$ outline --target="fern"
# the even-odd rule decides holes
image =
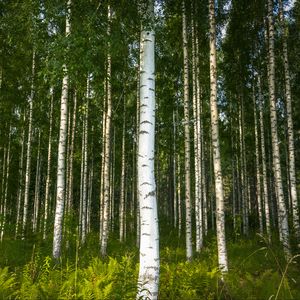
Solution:
[[[15,285],[16,287],[16,278],[15,274],[10,274],[8,270],[8,267],[4,267],[6,268],[0,269],[0,298],[3,299],[14,299],[16,296]]]

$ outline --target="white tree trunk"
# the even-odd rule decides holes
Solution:
[[[260,131],[261,146],[262,166],[263,190],[264,207],[266,223],[266,228],[268,239],[271,240],[270,215],[268,190],[267,177],[266,161],[265,144],[264,124],[263,113],[263,101],[262,96],[261,85],[260,76],[258,76],[258,91],[259,101]]]
[[[254,88],[253,89],[253,97],[254,117],[254,121],[255,141],[255,154],[256,174],[256,195],[258,208],[259,224],[259,230],[260,234],[263,234],[263,211],[261,195],[261,178],[260,165],[259,144],[258,128],[256,104]]]
[[[41,170],[41,163],[40,144],[41,136],[41,132],[39,129],[38,138],[38,148],[37,159],[36,168],[35,187],[35,192],[34,205],[33,224],[33,232],[35,233],[37,230],[38,226],[38,222],[40,203],[40,190]]]
[[[49,208],[49,196],[50,192],[51,174],[52,151],[52,138],[53,118],[53,108],[54,92],[52,87],[50,90],[50,102],[49,123],[49,134],[48,145],[47,164],[46,185],[45,189],[44,208],[44,214],[43,235],[43,239],[46,239],[47,235],[48,220]]]
[[[274,45],[274,34],[273,11],[273,0],[268,0],[268,23],[269,27],[268,50],[269,70],[268,75],[270,107],[271,135],[272,140],[273,160],[273,165],[275,180],[275,186],[278,202],[277,200],[278,208],[278,220],[279,230],[285,252],[288,258],[290,255],[289,232],[288,220],[288,216],[284,198],[282,183],[282,178],[280,160],[280,155],[278,134],[277,125],[276,99],[275,94],[275,68]]]
[[[105,138],[104,147],[104,155],[103,186],[103,214],[102,225],[101,248],[101,255],[106,257],[107,251],[107,246],[109,230],[110,208],[110,165],[110,149],[111,127],[112,107],[111,84],[111,62],[110,43],[108,40],[107,68],[107,109],[105,123],[105,133],[104,140]],[[110,38],[111,32],[111,9],[109,5],[108,10],[108,27],[107,32],[108,38]]]
[[[83,142],[83,172],[82,193],[82,203],[81,224],[81,244],[85,243],[86,239],[87,227],[87,205],[88,199],[87,201],[88,191],[88,118],[89,108],[90,86],[90,79],[88,74],[87,79],[86,104],[84,116],[84,121]]]
[[[192,231],[191,208],[191,204],[190,171],[190,140],[189,107],[189,71],[188,44],[187,37],[186,18],[186,14],[185,1],[182,1],[182,36],[183,40],[184,78],[184,138],[185,160],[185,198],[186,220],[185,224],[186,230],[186,256],[187,260],[191,260],[193,255],[192,246]]]
[[[69,180],[68,184],[67,197],[67,203],[69,213],[72,209],[73,199],[73,165],[74,151],[75,133],[76,125],[77,97],[77,92],[75,88],[73,99],[73,111],[72,122],[71,141],[69,155],[69,176],[68,180]]]
[[[177,203],[177,173],[176,175],[177,170],[176,151],[176,121],[177,123],[175,111],[173,111],[173,225],[175,229],[177,226],[177,212],[178,208]]]
[[[202,199],[201,195],[202,189],[202,179],[201,152],[201,148],[200,109],[199,111],[200,99],[198,73],[198,65],[196,55],[196,50],[197,46],[196,44],[195,29],[195,25],[192,19],[192,72],[193,94],[193,128],[194,146],[195,178],[195,206],[196,228],[196,251],[199,253],[203,245],[203,224]]]
[[[25,181],[24,190],[24,206],[23,213],[22,234],[22,238],[24,238],[26,229],[28,213],[29,199],[30,174],[31,168],[31,154],[32,132],[32,127],[33,109],[34,87],[35,65],[35,50],[33,51],[32,66],[32,75],[31,92],[30,96],[28,100],[29,104],[28,130],[27,146],[26,161]]]
[[[61,255],[62,238],[63,220],[64,209],[65,191],[65,175],[66,171],[65,168],[67,131],[67,113],[68,91],[68,84],[69,79],[67,66],[64,63],[63,68],[64,75],[63,78],[61,99],[60,116],[60,122],[59,139],[58,152],[57,175],[56,199],[56,203],[54,225],[53,248],[53,252],[52,254],[55,259],[59,259]],[[70,24],[71,4],[71,0],[68,0],[67,5],[66,25],[65,34],[67,37],[70,33]]]
[[[122,243],[124,240],[124,232],[125,226],[124,228],[125,216],[125,208],[126,210],[125,201],[125,108],[126,110],[125,102],[125,98],[124,96],[124,101],[123,120],[122,141],[122,146],[121,167],[121,180],[120,199],[119,220],[120,227],[119,230],[119,238]]]
[[[155,177],[154,167],[155,153],[154,149],[155,137],[155,57],[154,52],[155,38],[155,34],[150,25],[149,30],[142,28],[140,47],[141,54],[140,69],[140,113],[139,136],[138,159],[138,193],[140,208],[140,266],[139,270],[137,299],[157,299],[158,295],[159,271],[160,262],[159,261],[159,241],[158,220]],[[153,0],[148,0],[148,16],[152,18],[154,11]]]
[[[290,191],[292,206],[293,225],[295,232],[296,238],[300,239],[299,209],[298,205],[297,192],[296,178],[295,167],[295,160],[294,137],[293,125],[292,106],[292,99],[290,79],[289,64],[288,58],[287,37],[288,34],[283,12],[283,5],[282,0],[279,0],[279,12],[280,18],[283,34],[283,45],[282,43],[283,51],[284,70],[285,86],[285,94],[287,117],[287,127],[288,149],[289,157],[288,155],[289,167],[289,171]]]
[[[5,176],[5,184],[3,202],[1,212],[2,219],[1,221],[0,240],[2,243],[3,239],[6,222],[7,216],[7,204],[8,186],[8,182],[10,174],[10,165],[11,157],[10,159],[11,140],[11,126],[9,126],[9,130],[8,143],[6,161],[6,170],[5,174],[2,175]]]
[[[177,191],[178,212],[178,236],[181,237],[182,231],[182,210],[181,193],[181,175],[180,158],[180,154],[178,154],[177,159],[177,174],[178,178]]]
[[[227,272],[228,270],[227,253],[225,231],[225,221],[224,198],[221,165],[220,149],[219,134],[218,119],[217,96],[217,64],[216,60],[217,56],[216,49],[216,36],[215,13],[215,9],[214,0],[209,0],[210,41],[210,99],[211,121],[212,146],[213,154],[213,163],[216,197],[216,219],[217,235],[218,255],[219,267],[222,272]]]
[[[15,237],[16,239],[19,233],[19,229],[21,217],[21,206],[22,202],[23,184],[23,172],[24,158],[25,138],[25,124],[23,125],[24,127],[22,132],[21,143],[21,149],[19,167],[19,180],[18,178],[19,184],[18,191],[17,210],[16,224],[15,233]],[[25,113],[24,115],[24,122],[25,120]]]

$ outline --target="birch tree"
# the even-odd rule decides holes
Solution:
[[[284,247],[287,257],[291,256],[290,255],[289,233],[288,218],[283,191],[282,181],[282,177],[280,161],[279,138],[278,139],[277,118],[276,103],[275,90],[275,66],[274,43],[273,2],[273,0],[268,0],[268,26],[269,30],[268,35],[268,60],[269,66],[268,73],[269,99],[271,130],[272,154],[274,175],[275,179],[275,186],[277,199],[278,209],[278,222],[280,239]]]
[[[155,179],[154,165],[155,119],[155,59],[154,55],[155,33],[153,27],[154,5],[153,0],[148,0],[145,12],[146,17],[143,21],[140,43],[140,106],[139,129],[138,158],[138,176],[137,180],[140,211],[140,256],[139,258],[140,264],[138,280],[138,288],[137,299],[157,299],[158,295],[159,271],[160,262],[159,261],[159,241],[158,220]]]
[[[51,176],[50,171],[51,173],[52,152],[52,143],[53,113],[53,101],[54,99],[53,88],[50,88],[50,102],[49,123],[49,131],[48,146],[47,163],[46,184],[45,190],[44,207],[44,214],[43,235],[43,239],[46,239],[47,235],[48,216],[49,212],[49,200],[50,188]]]
[[[106,93],[107,102],[105,118],[104,139],[104,146],[103,169],[103,207],[101,241],[101,255],[106,257],[107,250],[107,246],[109,229],[110,209],[110,167],[111,145],[110,141],[111,135],[111,129],[112,107],[111,82],[111,64],[110,41],[108,41],[107,47],[108,51],[107,56]],[[108,39],[110,39],[111,29],[111,8],[112,7],[108,6],[108,24],[107,33]]]
[[[300,233],[299,212],[297,194],[296,178],[295,167],[295,155],[293,122],[292,109],[292,99],[290,77],[287,41],[287,28],[284,17],[283,5],[283,1],[279,0],[279,12],[280,20],[282,28],[282,47],[284,66],[285,93],[286,106],[287,124],[288,153],[289,171],[289,186],[291,198],[292,206],[293,225],[297,238],[300,239]]]
[[[219,267],[223,273],[228,271],[227,253],[225,233],[225,222],[224,199],[221,164],[219,132],[218,120],[217,95],[217,64],[216,57],[217,59],[216,46],[216,36],[215,13],[215,7],[214,0],[209,0],[209,7],[210,43],[210,101],[211,123],[212,146],[213,158],[213,164],[215,184],[216,204],[216,220],[217,234],[218,256]]]
[[[186,5],[185,1],[182,1],[182,28],[183,50],[183,60],[184,71],[183,69],[184,77],[184,139],[185,161],[185,199],[186,219],[185,223],[186,231],[186,256],[187,260],[191,260],[193,255],[192,250],[192,231],[191,208],[191,195],[190,172],[190,139],[189,116],[189,65],[188,48],[186,18]]]
[[[26,167],[25,174],[24,195],[24,207],[23,212],[22,233],[22,238],[24,238],[26,229],[28,213],[29,199],[30,176],[31,168],[31,153],[32,135],[32,131],[33,109],[34,87],[35,67],[36,69],[35,62],[36,58],[35,57],[35,50],[33,50],[32,65],[31,92],[28,100],[29,104],[28,128],[27,146],[26,155]]]
[[[69,81],[68,70],[65,62],[63,65],[63,73],[62,92],[61,96],[60,117],[59,139],[58,152],[57,175],[56,199],[56,203],[54,224],[53,247],[53,252],[52,254],[55,259],[59,259],[61,255],[62,237],[63,222],[65,190],[65,161],[66,157],[67,123],[67,107],[68,97]],[[70,33],[70,24],[71,4],[71,0],[68,0],[67,5],[66,23],[65,34],[67,38]]]

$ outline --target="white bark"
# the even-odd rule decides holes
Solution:
[[[200,117],[200,109],[199,111],[200,99],[198,73],[198,66],[196,56],[196,50],[197,46],[196,44],[195,29],[195,25],[192,19],[192,72],[193,94],[193,126],[194,148],[195,174],[195,206],[196,228],[196,251],[199,253],[203,245],[203,224],[202,199],[201,195],[202,189],[202,181],[201,150]]]
[[[41,136],[41,132],[39,129],[38,138],[38,148],[37,159],[36,168],[35,187],[35,192],[34,205],[33,224],[33,232],[35,233],[37,230],[38,221],[40,204],[40,189],[41,169],[41,163],[40,144]]]
[[[106,257],[107,251],[107,246],[109,230],[110,208],[110,171],[110,147],[111,127],[112,107],[111,84],[111,63],[110,42],[108,42],[107,67],[107,109],[105,123],[105,133],[104,140],[105,138],[104,147],[104,154],[103,185],[103,214],[102,225],[101,248],[101,255]],[[109,5],[108,10],[108,27],[107,32],[108,38],[110,38],[111,32],[111,9]]]
[[[173,113],[173,223],[174,221],[173,225],[175,229],[177,226],[177,176],[176,174],[177,170],[176,163],[177,165],[176,158],[176,118],[174,110]]]
[[[285,86],[286,114],[287,112],[287,125],[288,153],[289,169],[290,193],[292,205],[293,227],[294,227],[296,238],[300,239],[299,209],[298,205],[296,180],[295,163],[294,135],[293,127],[292,104],[292,99],[290,79],[289,64],[288,58],[287,37],[287,28],[284,17],[283,12],[283,5],[282,0],[279,0],[279,12],[280,18],[283,34],[282,38],[283,40],[282,44],[283,50],[284,70]]]
[[[81,243],[85,243],[87,230],[87,209],[88,179],[88,116],[89,108],[90,86],[90,79],[88,74],[87,81],[86,103],[84,118],[83,144],[83,172],[82,193],[82,203],[81,224]]]
[[[150,26],[149,30],[143,28],[141,34],[141,47],[140,76],[140,113],[139,136],[138,159],[138,193],[140,208],[140,266],[139,270],[137,299],[157,299],[158,295],[159,271],[160,262],[159,261],[159,241],[158,220],[155,177],[154,167],[155,153],[154,149],[155,137],[155,60],[154,52],[155,38],[155,34]],[[151,18],[154,11],[153,1],[148,0],[148,11]]]
[[[258,91],[259,101],[260,131],[261,147],[262,165],[263,193],[264,204],[265,210],[266,228],[268,239],[271,240],[270,215],[268,190],[267,177],[266,161],[265,146],[265,138],[264,129],[263,108],[263,102],[261,89],[261,85],[260,76],[258,76]]]
[[[65,190],[65,175],[66,171],[65,168],[67,131],[67,109],[69,81],[68,70],[66,64],[63,64],[63,70],[64,74],[63,78],[61,99],[60,116],[60,122],[59,139],[58,152],[57,175],[56,199],[56,203],[54,225],[53,248],[53,252],[52,254],[55,259],[59,259],[61,255],[62,236],[63,222]],[[71,0],[68,0],[67,5],[66,25],[65,34],[67,37],[70,33],[70,28]]]
[[[186,14],[185,1],[182,1],[182,27],[183,49],[183,53],[184,77],[184,138],[185,160],[185,199],[186,219],[185,223],[186,231],[186,256],[187,260],[191,260],[193,255],[192,246],[192,231],[191,208],[191,204],[190,171],[190,145],[189,112],[189,73],[188,48],[186,18]]]
[[[268,55],[269,69],[268,76],[269,90],[270,110],[271,132],[273,156],[273,165],[275,181],[275,187],[277,196],[278,214],[278,222],[279,230],[285,252],[288,258],[290,255],[289,232],[288,220],[288,216],[284,198],[282,183],[282,178],[280,160],[280,155],[278,134],[277,125],[276,99],[275,94],[275,68],[274,45],[274,34],[273,11],[273,0],[268,0],[268,21],[269,29],[268,42],[269,40],[268,49]]]
[[[76,121],[77,101],[77,92],[75,88],[73,99],[73,110],[72,123],[71,140],[69,154],[69,171],[67,197],[67,201],[68,211],[70,212],[72,208],[73,200],[73,168],[74,148],[75,137]]]
[[[49,123],[49,134],[48,145],[47,164],[46,185],[45,189],[44,208],[44,214],[43,235],[43,239],[46,239],[47,235],[48,220],[49,208],[49,198],[51,179],[51,174],[52,150],[52,138],[53,118],[53,103],[54,97],[53,88],[51,88],[50,91],[50,102]]]
[[[31,92],[30,96],[28,100],[29,104],[28,130],[27,146],[26,161],[25,181],[24,192],[24,208],[23,213],[22,234],[22,238],[24,238],[26,229],[28,213],[29,199],[30,174],[31,168],[31,154],[32,132],[32,121],[33,109],[34,87],[35,65],[35,50],[33,51],[32,66],[32,73]]]
[[[218,119],[217,96],[217,83],[216,38],[215,9],[214,0],[209,0],[210,41],[210,99],[211,121],[212,146],[213,154],[213,163],[216,197],[216,219],[217,235],[218,255],[219,267],[222,272],[227,272],[228,270],[227,254],[225,232],[225,222],[224,199],[221,165],[220,148],[219,136]]]
[[[177,174],[178,178],[177,191],[178,211],[178,236],[181,237],[182,231],[182,211],[181,194],[181,177],[180,156],[178,153],[177,160]]]
[[[15,233],[15,237],[16,239],[19,233],[19,229],[21,217],[21,207],[23,188],[23,171],[24,159],[25,139],[25,126],[23,125],[24,127],[22,132],[21,143],[21,149],[19,167],[19,180],[18,178],[19,184],[18,191],[17,210],[16,224]],[[25,120],[25,113],[24,115],[24,122]]]
[[[3,201],[2,205],[1,214],[2,219],[1,221],[0,240],[2,243],[3,239],[6,222],[7,214],[7,204],[8,186],[8,182],[10,174],[10,165],[11,157],[10,159],[11,140],[11,127],[10,125],[9,130],[8,145],[7,149],[6,164],[6,173],[2,175],[5,176],[5,184]]]
[[[124,99],[123,122],[122,139],[122,147],[121,168],[121,179],[120,200],[119,221],[120,226],[119,231],[119,238],[122,243],[124,239],[125,226],[124,228],[125,216],[125,208],[126,210],[125,201],[125,108],[126,110],[125,101],[125,97]]]
[[[253,87],[253,97],[254,117],[254,121],[255,141],[255,154],[256,174],[256,195],[258,208],[259,224],[259,230],[260,234],[263,234],[263,211],[261,195],[261,178],[260,165],[259,144],[258,128],[256,104],[254,89]]]

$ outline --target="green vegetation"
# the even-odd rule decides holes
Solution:
[[[138,272],[138,250],[131,244],[132,249],[115,241],[110,247],[111,256],[101,259],[96,254],[98,248],[93,245],[93,237],[84,247],[77,246],[70,251],[65,251],[59,264],[55,263],[49,255],[49,243],[35,241],[32,248],[28,241],[5,241],[1,244],[0,279],[0,299],[136,299],[136,284]],[[217,266],[217,258],[216,241],[212,238],[204,247],[201,253],[191,262],[185,262],[185,248],[174,245],[170,247],[163,247],[161,251],[161,270],[159,299],[290,299],[296,299],[300,293],[299,278],[300,259],[296,256],[286,269],[287,265],[281,248],[274,245],[270,245],[260,235],[250,239],[244,239],[238,242],[230,241],[228,245],[228,254],[230,263],[229,273],[222,278]]]

